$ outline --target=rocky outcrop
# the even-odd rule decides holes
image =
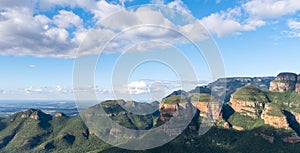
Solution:
[[[176,116],[179,121],[182,118],[187,118],[188,116],[191,117],[195,115],[194,113],[193,115],[193,109],[195,109],[191,103],[187,102],[183,103],[167,104],[161,103],[159,107],[160,116],[160,120],[164,122],[166,122],[170,120],[171,118]]]
[[[292,135],[291,137],[284,138],[283,141],[287,143],[293,144],[298,143],[300,142],[300,137],[295,134],[296,135]]]
[[[248,101],[236,100],[233,95],[230,100],[232,105],[231,106],[235,111],[247,116],[249,116],[253,118],[259,118],[259,115],[257,113],[257,109],[255,108],[260,107],[264,107],[264,105],[263,104],[258,102],[259,101]]]
[[[297,82],[295,87],[295,91],[298,93],[300,93],[300,73],[297,77]]]
[[[63,113],[57,113],[53,116],[59,118],[60,117],[67,116]]]
[[[195,93],[197,94],[192,94],[190,99],[193,106],[197,108],[200,112],[200,116],[204,117],[208,117],[214,120],[216,120],[220,119],[222,115],[221,114],[221,110],[222,108],[221,103],[210,94],[206,93]]]
[[[286,116],[283,115],[281,111],[282,110],[274,110],[277,109],[273,107],[272,108],[270,104],[266,105],[265,109],[262,114],[261,118],[263,119],[265,124],[272,126],[276,128],[278,128],[289,129],[289,125],[287,121]]]
[[[204,117],[208,117],[208,115],[210,115],[209,117],[214,120],[219,120],[221,117],[221,104],[217,102],[210,103],[208,102],[196,102],[192,103],[194,107],[196,107],[200,112],[200,116]]]
[[[298,75],[294,73],[280,73],[276,78],[275,80],[271,81],[270,85],[270,89],[269,90],[273,92],[282,92],[291,91],[300,92],[300,75]]]
[[[268,101],[268,99],[264,92],[260,90],[256,87],[251,85],[247,85],[244,87],[239,89],[233,94],[232,94],[230,99],[231,107],[237,112],[243,115],[248,116],[249,116],[256,119],[259,118],[265,106],[265,102],[266,104]]]

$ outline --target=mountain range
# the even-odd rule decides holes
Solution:
[[[91,107],[79,115],[72,117],[67,116],[63,113],[58,113],[52,116],[36,109],[32,109],[14,114],[7,118],[0,119],[0,152],[84,152],[105,152],[109,153],[122,152],[139,152],[143,153],[166,152],[185,152],[196,153],[201,152],[206,153],[210,152],[233,153],[237,152],[244,153],[271,152],[269,153],[291,153],[300,152],[300,124],[300,76],[293,73],[281,73],[276,77],[260,77],[252,78],[248,77],[226,78],[222,78],[205,86],[198,87],[188,92],[181,90],[175,91],[161,100],[161,102],[145,103],[141,103],[132,101],[116,100],[108,100]],[[196,113],[192,115],[192,120],[180,135],[170,142],[156,148],[147,150],[133,151],[119,148],[109,145],[97,137],[98,133],[90,127],[87,127],[81,116],[95,111],[101,106],[109,117],[119,124],[130,129],[143,130],[147,130],[158,127],[168,122],[174,117],[180,117],[189,113],[192,108],[196,108]],[[204,119],[209,117],[208,114],[213,119],[214,123],[210,130],[202,136],[198,134],[199,127]],[[112,129],[106,129],[110,137],[126,138],[128,135],[122,131],[116,132]],[[135,109],[139,112],[143,112],[154,108],[158,109],[146,115],[140,114],[135,114],[130,111]],[[219,102],[222,97],[226,100]],[[174,131],[173,135],[180,134]]]

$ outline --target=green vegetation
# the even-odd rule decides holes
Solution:
[[[246,86],[237,90],[233,95],[236,100],[249,101],[253,101],[261,103],[268,103],[269,101],[267,96],[265,92],[252,85],[246,85]]]
[[[276,105],[282,109],[295,112],[298,113],[300,113],[300,94],[295,92],[285,92],[281,93],[277,92],[267,92],[268,96],[271,102],[276,104],[278,104]]]
[[[280,117],[284,117],[284,114],[282,112],[282,108],[276,103],[270,103],[269,106],[270,107],[272,108],[267,112],[268,115]]]
[[[196,93],[192,95],[191,98],[191,102],[217,102],[217,101],[213,96],[209,94]]]
[[[257,127],[263,126],[264,125],[264,121],[261,119],[252,119],[254,118],[247,116],[239,114],[241,113],[235,112],[229,119],[228,121],[233,125],[240,127],[241,127],[247,130],[256,128]]]
[[[189,101],[185,98],[187,97],[181,96],[170,96],[172,97],[164,98],[162,102],[162,103],[167,104],[175,104],[182,103],[186,103]]]

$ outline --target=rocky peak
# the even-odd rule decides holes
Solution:
[[[28,109],[27,111],[23,112],[21,112],[21,118],[30,118],[35,120],[39,120],[45,118],[51,118],[52,116],[48,114],[46,114],[40,110],[32,109]]]
[[[278,74],[278,75],[275,80],[280,81],[289,81],[296,82],[297,80],[297,74],[293,73],[286,72],[282,73]]]
[[[67,116],[65,114],[60,112],[61,113],[57,113],[53,116],[56,117],[60,117]]]
[[[171,94],[166,97],[167,98],[174,96],[187,96],[188,93],[186,91],[182,90],[178,90],[171,93]]]
[[[269,90],[273,92],[282,92],[291,91],[300,92],[300,75],[298,75],[294,73],[281,73],[276,77],[277,78],[270,83],[270,88]]]
[[[262,91],[256,87],[251,85],[246,85],[246,86],[239,89],[233,94],[231,95],[230,102],[231,102],[231,106],[235,111],[244,115],[249,116],[253,118],[259,118],[265,106],[265,104],[269,102],[267,95]]]

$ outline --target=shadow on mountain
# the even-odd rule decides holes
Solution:
[[[10,141],[14,138],[15,134],[14,132],[13,134],[8,136],[4,137],[0,144],[0,149],[4,148],[7,144],[9,144]]]
[[[235,113],[234,109],[229,105],[225,104],[224,106],[223,104],[222,113],[222,118],[226,121]]]
[[[6,124],[0,121],[0,131],[6,128]],[[0,118],[0,120],[1,120],[1,119]]]
[[[38,123],[41,128],[46,129],[52,126],[51,125],[49,122],[51,119],[52,121],[52,116],[48,114],[46,114],[39,110],[36,110],[39,118],[40,122]]]
[[[74,136],[70,134],[66,134],[63,138],[64,139],[70,144],[73,145],[73,144],[75,140],[75,136]]]
[[[300,135],[300,125],[297,121],[295,116],[290,112],[285,110],[283,110],[283,114],[286,116],[287,120],[288,123],[291,128],[296,132],[299,137]]]

